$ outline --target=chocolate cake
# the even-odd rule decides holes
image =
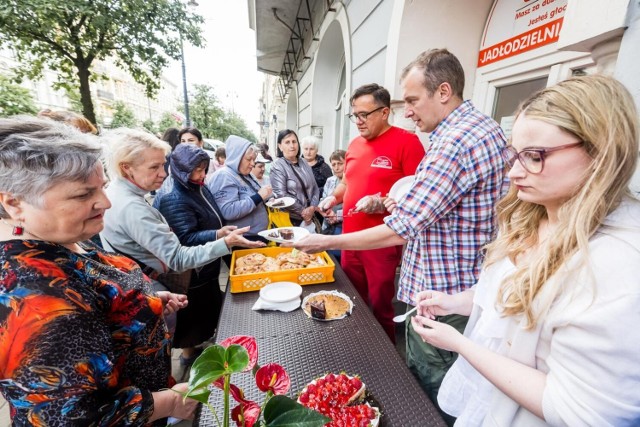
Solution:
[[[294,234],[293,230],[287,229],[283,229],[279,231],[280,233],[281,238],[285,240],[292,240],[294,236]]]
[[[318,319],[326,319],[326,310],[324,301],[311,301],[309,305],[312,317]]]

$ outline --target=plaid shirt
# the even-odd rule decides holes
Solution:
[[[385,218],[385,224],[409,242],[403,258],[398,295],[399,300],[413,305],[418,292],[430,289],[451,293],[460,292],[476,284],[483,259],[482,247],[493,239],[495,228],[495,204],[507,189],[506,171],[500,151],[506,143],[503,131],[495,121],[475,108],[470,101],[465,101],[444,120],[439,125],[430,136],[431,143],[416,172],[416,179],[407,195],[400,199],[394,214]]]

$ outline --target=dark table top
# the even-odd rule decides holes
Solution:
[[[258,298],[258,292],[234,294],[227,292],[220,319],[216,338],[217,342],[234,335],[252,335],[258,340],[258,361],[260,365],[273,362],[281,364],[287,371],[291,379],[290,397],[294,398],[312,380],[329,372],[338,373],[343,371],[350,375],[359,375],[382,411],[381,426],[446,426],[439,414],[407,368],[404,362],[387,336],[340,267],[336,266],[334,283],[303,286],[302,298],[311,293],[321,290],[338,290],[348,295],[354,303],[353,315],[341,320],[325,322],[310,319],[301,309],[288,313],[273,311],[254,311],[250,309]],[[247,398],[261,403],[264,396],[257,389],[251,373],[232,375],[232,383],[243,389]],[[215,425],[213,414],[204,406],[194,425],[211,426]],[[222,391],[214,390],[209,401],[213,407],[222,408]]]

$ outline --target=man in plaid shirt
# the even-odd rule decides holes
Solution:
[[[452,293],[463,291],[476,283],[483,260],[482,248],[493,239],[495,230],[495,204],[506,191],[505,172],[501,151],[506,144],[504,134],[496,122],[475,108],[470,101],[463,101],[464,72],[458,59],[445,49],[434,49],[421,54],[403,70],[402,83],[406,117],[411,118],[422,132],[430,132],[431,143],[416,172],[416,178],[408,193],[396,202],[390,199],[385,204],[393,214],[385,218],[385,224],[355,233],[349,233],[338,236],[310,236],[294,244],[296,248],[306,251],[318,251],[333,248],[356,250],[376,248],[408,243],[403,259],[398,295],[398,299],[412,305],[418,292],[431,289]],[[424,343],[414,331],[409,318],[406,323],[407,343],[407,364],[435,404],[442,378],[457,356]],[[468,317],[453,315],[439,318],[462,332]]]

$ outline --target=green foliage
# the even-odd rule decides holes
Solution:
[[[221,140],[224,140],[231,134],[243,137],[244,138],[255,143],[257,139],[254,133],[249,130],[244,120],[236,113],[227,111],[224,119],[225,129],[229,133]]]
[[[0,75],[0,117],[6,117],[18,114],[28,114],[33,115],[37,114],[38,110],[32,95],[29,90],[11,82],[7,77]]]
[[[190,116],[193,125],[199,129],[206,138],[216,138],[220,124],[222,121],[225,113],[221,106],[219,100],[214,93],[214,89],[209,85],[194,85],[195,93],[190,94],[190,100],[189,104]]]
[[[151,133],[155,134],[157,131],[157,130],[153,121],[154,120],[149,119],[145,119],[141,124],[142,127]]]
[[[133,128],[136,124],[136,120],[133,111],[128,108],[122,101],[118,101],[113,104],[114,113],[112,121],[110,125],[111,128],[116,128],[120,127]]]
[[[81,97],[79,90],[75,87],[69,87],[65,89],[65,92],[70,104],[69,109],[70,110],[77,113],[82,114],[83,108]]]
[[[213,87],[206,85],[195,85],[195,93],[191,94],[189,106],[192,123],[196,127],[203,133],[204,137],[216,139],[223,141],[230,135],[236,135],[247,139],[253,142],[257,142],[256,136],[250,131],[242,118],[237,114],[224,109],[220,104],[219,99],[215,96]]]
[[[264,419],[267,426],[272,427],[286,427],[290,426],[305,427],[311,427],[322,426],[331,421],[331,419],[313,410],[301,405],[295,401],[283,395],[272,396],[265,406],[264,415]]]
[[[95,123],[95,114],[88,83],[101,77],[92,70],[93,61],[113,58],[117,66],[127,71],[136,81],[144,86],[149,96],[153,96],[159,89],[161,72],[168,64],[170,59],[179,60],[181,40],[199,47],[203,46],[200,25],[204,22],[202,17],[188,10],[186,4],[180,0],[63,0],[2,0],[0,7],[0,46],[10,46],[16,53],[18,60],[24,65],[15,71],[18,78],[27,77],[33,79],[41,77],[44,69],[49,68],[59,72],[60,77],[55,88],[76,89],[80,92],[84,116]]]
[[[162,115],[157,127],[158,132],[163,133],[166,129],[170,128],[181,127],[181,125],[170,112],[166,112],[162,114]]]

